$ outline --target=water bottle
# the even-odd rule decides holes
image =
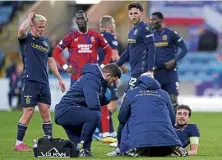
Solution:
[[[33,142],[33,148],[34,156],[37,157],[37,148],[38,144],[36,139],[34,139]]]

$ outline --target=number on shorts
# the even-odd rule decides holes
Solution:
[[[176,85],[176,90],[179,90],[180,87],[180,83],[178,81],[174,84]]]
[[[138,79],[131,77],[129,83],[130,89],[134,88],[136,86],[135,82],[136,84],[137,80]]]

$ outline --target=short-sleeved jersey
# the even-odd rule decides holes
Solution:
[[[190,137],[200,137],[200,133],[198,128],[196,124],[187,124],[187,125],[180,127],[182,126],[175,126],[175,130],[177,134],[177,135],[181,141],[182,147],[185,147],[183,148],[187,147],[190,143]]]
[[[26,38],[24,39],[18,39],[19,43],[20,50],[24,66],[23,78],[27,78],[26,79],[40,82],[44,83],[48,83],[48,70],[47,72],[48,57],[52,57],[52,54],[50,48],[50,44],[48,38],[43,36],[41,37],[35,37],[30,33],[28,33]]]
[[[113,34],[105,31],[104,31],[102,32],[101,33],[101,34],[105,39],[113,50],[118,50],[118,42]],[[104,59],[105,54],[103,49],[101,47],[99,50],[99,64],[103,64],[102,63]],[[113,63],[112,59],[110,62],[111,63]]]
[[[109,46],[109,45],[105,39],[97,32],[93,30],[89,30],[85,33],[81,33],[81,32],[77,30],[72,32],[71,32],[64,37],[58,44],[59,48],[63,49],[68,48],[70,56],[70,62],[73,68],[77,73],[72,75],[72,79],[77,80],[82,74],[82,69],[85,64],[90,63],[98,63],[98,51],[100,47],[104,49]]]
[[[178,44],[181,40],[182,42],[182,37],[179,36],[176,31],[174,31],[168,28],[165,28],[161,31],[154,31],[155,43],[156,51],[155,62],[155,66],[158,67],[164,67],[165,63],[174,58],[175,58],[178,53]]]
[[[132,28],[130,30],[128,34],[128,42],[127,49],[128,51],[130,64],[132,72],[131,75],[134,76],[138,76],[145,72],[147,72],[148,68],[148,63],[153,63],[154,59],[150,60],[148,58],[149,51],[148,44],[150,43],[154,43],[154,36],[148,24],[143,21],[142,21]],[[150,67],[153,68],[153,66]]]

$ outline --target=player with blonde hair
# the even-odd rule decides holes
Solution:
[[[51,96],[48,77],[47,68],[47,64],[54,75],[58,78],[60,87],[62,92],[66,91],[65,90],[65,86],[61,77],[59,73],[55,62],[54,61],[50,48],[49,41],[47,37],[43,36],[45,29],[47,20],[44,16],[37,14],[34,12],[30,12],[27,19],[23,22],[18,31],[18,38],[20,50],[24,66],[24,70],[22,78],[21,104],[23,107],[23,114],[19,121],[18,125],[17,136],[17,140],[14,149],[16,151],[32,151],[25,144],[23,141],[28,125],[34,113],[35,107],[37,104],[43,121],[42,123],[42,127],[45,135],[52,136],[52,124],[50,114]],[[26,33],[30,25],[31,33]]]

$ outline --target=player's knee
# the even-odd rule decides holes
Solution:
[[[34,113],[34,108],[28,107],[29,108],[24,108],[24,110],[23,115],[27,117],[32,117]]]
[[[40,110],[40,113],[42,117],[43,121],[50,121],[51,120],[50,117],[50,111],[49,107],[44,107],[43,109],[43,106]]]
[[[101,114],[98,112],[94,112],[91,116],[90,120],[96,123],[99,123],[101,118]]]
[[[172,104],[174,107],[175,109],[178,105],[178,99],[176,95],[170,95],[170,97]]]

